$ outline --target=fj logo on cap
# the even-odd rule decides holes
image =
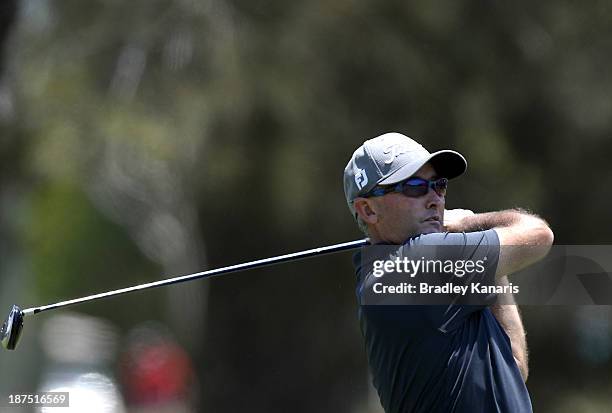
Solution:
[[[364,169],[358,169],[358,171],[355,175],[355,181],[357,186],[359,190],[363,189],[367,184],[368,183],[368,179]]]

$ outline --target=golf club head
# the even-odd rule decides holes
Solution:
[[[23,311],[17,306],[14,304],[0,331],[0,338],[2,346],[6,349],[13,350],[17,345],[23,326]]]

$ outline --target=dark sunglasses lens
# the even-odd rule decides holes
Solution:
[[[420,179],[410,179],[404,183],[403,187],[402,192],[405,196],[412,197],[420,197],[428,193],[429,188],[428,181]]]
[[[414,178],[406,181],[403,186],[402,192],[405,196],[412,197],[420,197],[425,195],[429,192],[430,182],[419,178]],[[445,196],[448,185],[448,179],[442,178],[431,182],[431,186],[436,192],[440,196]]]
[[[448,185],[448,179],[444,178],[442,178],[434,182],[434,188],[438,195],[442,196],[446,195],[446,193]]]

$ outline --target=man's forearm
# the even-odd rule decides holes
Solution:
[[[527,381],[528,373],[528,355],[525,330],[521,318],[518,306],[517,306],[511,293],[498,295],[498,303],[490,306],[491,311],[509,337],[511,342],[512,352],[520,371],[524,381]],[[503,277],[498,281],[499,285],[508,285],[507,277]]]
[[[512,210],[507,210],[474,214],[464,217],[457,221],[449,223],[446,226],[447,231],[452,232],[467,232],[482,231],[498,227],[507,227],[518,221],[526,215],[530,215],[526,211],[519,209],[510,209]]]

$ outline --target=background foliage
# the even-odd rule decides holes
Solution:
[[[612,182],[608,159],[612,149],[612,79],[609,75],[612,10],[607,1],[504,2],[494,1],[296,1],[94,0],[23,0],[2,2],[3,78],[0,93],[0,303],[38,304],[193,271],[360,237],[343,201],[341,173],[351,153],[364,140],[387,131],[399,131],[419,139],[428,149],[453,148],[467,155],[468,175],[453,183],[447,206],[486,211],[518,206],[534,210],[550,221],[558,244],[604,244],[610,242],[612,200],[606,190]],[[345,254],[191,284],[80,307],[82,311],[112,320],[123,332],[143,318],[166,322],[193,359],[200,382],[200,411],[372,411],[366,360],[356,321],[351,258]],[[530,391],[537,412],[602,412],[612,401],[612,316],[609,308],[537,307],[524,309],[531,353]],[[31,357],[28,370],[15,376],[23,383],[36,382],[37,356]],[[34,332],[25,331],[25,355],[35,351]],[[16,371],[18,363],[3,354],[0,363]]]

